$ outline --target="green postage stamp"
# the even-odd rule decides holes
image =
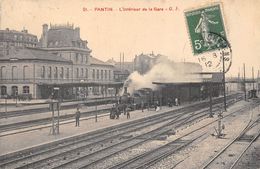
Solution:
[[[194,55],[200,54],[209,51],[225,47],[225,45],[222,39],[226,39],[226,35],[223,22],[220,5],[213,5],[215,6],[211,6],[185,12],[185,15],[189,33],[190,35],[191,42]]]
[[[186,23],[190,38],[191,42],[191,46],[193,53],[198,59],[200,64],[201,64],[204,71],[213,72],[222,72],[224,67],[226,73],[228,71],[231,65],[232,61],[232,51],[229,43],[228,42],[221,10],[221,4],[215,4],[213,5],[199,8],[186,11],[185,12]]]

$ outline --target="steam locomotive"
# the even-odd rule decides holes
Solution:
[[[137,90],[134,91],[131,96],[128,92],[127,94],[127,89],[125,86],[124,90],[124,94],[123,95],[119,97],[118,101],[114,107],[112,109],[110,114],[110,118],[113,119],[118,115],[125,113],[127,107],[128,108],[131,110],[134,110],[142,108],[154,107],[154,106],[158,101],[158,92],[153,90],[150,88],[144,88]]]
[[[161,87],[154,90],[150,88],[143,88],[136,90],[130,95],[127,91],[127,87],[124,87],[124,93],[123,95],[119,97],[117,104],[111,109],[110,118],[113,119],[117,116],[118,116],[122,113],[125,113],[127,107],[128,109],[134,110],[142,108],[153,108],[159,105],[167,105],[171,106],[174,105],[175,98],[178,98],[178,102],[179,102],[192,101],[204,100],[209,97],[210,93],[209,85],[205,85],[201,83],[197,84],[195,84],[191,86],[187,86],[191,84],[185,84],[166,86]],[[220,92],[220,87],[217,83],[217,85],[213,86],[211,90],[212,92],[212,97],[218,97]]]

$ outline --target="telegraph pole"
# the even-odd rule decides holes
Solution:
[[[259,95],[259,73],[260,73],[258,69],[257,74],[257,84],[256,82],[257,86],[257,92]]]
[[[209,85],[210,89],[210,113],[209,117],[213,117],[212,106],[212,83],[211,81]]]
[[[253,90],[255,90],[254,81],[254,67],[252,67],[252,76],[253,86]]]
[[[244,83],[244,98],[246,102],[246,81],[245,68],[245,63],[243,64],[244,74],[244,81],[243,79]]]
[[[222,60],[223,58],[223,85],[224,99],[224,111],[226,111],[226,105],[227,107],[226,102],[226,91],[225,87],[226,89],[225,80],[225,63],[224,52],[222,58],[223,56]]]

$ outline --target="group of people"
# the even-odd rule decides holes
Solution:
[[[129,106],[127,105],[123,105],[119,106],[117,103],[115,106],[114,104],[110,111],[110,115],[115,115],[117,120],[118,118],[119,120],[119,116],[121,113],[122,112],[127,115],[127,119],[130,119],[130,110],[131,110]]]
[[[168,106],[170,107],[174,106],[172,105],[179,106],[180,104],[180,99],[177,98],[177,97],[173,100],[172,98],[168,98]]]
[[[121,109],[120,111],[119,105],[113,105],[113,106],[110,111],[111,111],[110,114],[114,114],[116,115],[116,119],[119,119],[119,115],[121,114]],[[81,114],[80,109],[78,106],[77,109],[75,113],[75,119],[76,123],[75,126],[78,127],[80,126],[80,118]],[[127,105],[123,107],[122,107],[124,114],[128,115],[127,116],[127,119],[130,119],[130,114],[131,108]],[[174,99],[174,104],[175,106],[179,106],[180,104],[179,99],[177,98]],[[154,106],[155,106],[155,111],[158,111],[159,109],[159,102],[157,101]],[[141,107],[142,111],[142,113],[145,107],[144,103],[142,100]],[[171,108],[172,101],[172,99],[171,101],[169,97],[168,102],[168,104]]]

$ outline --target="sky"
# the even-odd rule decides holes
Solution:
[[[220,0],[216,1],[208,0],[111,0],[15,0],[0,0],[1,4],[1,12],[0,29],[6,29],[19,30],[26,29],[31,33],[37,35],[40,39],[43,23],[62,24],[69,22],[80,28],[81,39],[88,41],[88,47],[93,51],[91,55],[104,61],[113,58],[119,62],[120,53],[124,51],[125,61],[132,61],[136,55],[143,53],[150,53],[166,55],[170,59],[177,62],[184,61],[198,62],[197,57],[193,55],[188,31],[184,15],[184,11],[198,8],[216,3],[221,3],[227,37],[232,49],[232,65],[227,75],[237,76],[238,72],[242,72],[243,63],[246,63],[246,76],[252,76],[251,70],[254,66],[255,78],[260,67],[260,22],[260,10],[258,9],[260,5],[260,0]],[[119,11],[124,8],[163,8],[169,10],[159,11]],[[98,8],[107,8],[108,11],[99,11]],[[112,11],[108,10],[112,8]]]

